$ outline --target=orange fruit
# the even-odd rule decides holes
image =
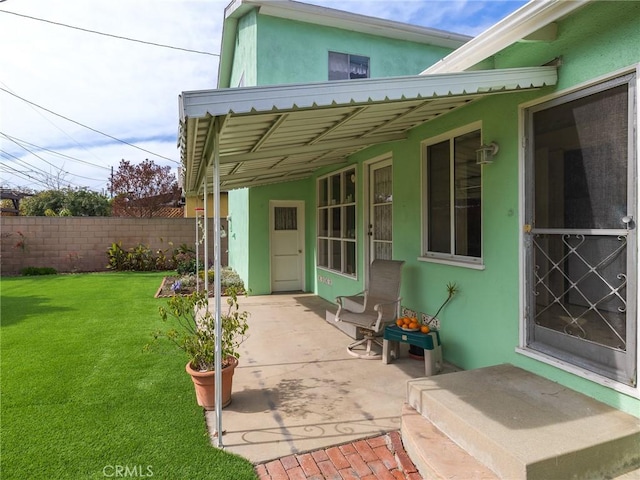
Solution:
[[[430,331],[430,330],[429,326],[425,325],[423,325],[420,327],[420,331],[425,334],[429,333]]]
[[[414,321],[413,321],[407,326],[411,329],[417,329],[418,327],[418,323]]]
[[[411,319],[408,317],[404,317],[403,320],[404,325],[409,325],[411,323]]]
[[[398,318],[396,321],[396,325],[402,327],[404,324],[404,322],[402,318]]]

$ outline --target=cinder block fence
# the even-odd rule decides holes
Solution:
[[[165,250],[169,256],[174,249],[183,243],[195,247],[195,218],[134,218],[112,217],[18,217],[1,216],[0,221],[0,275],[17,275],[24,267],[52,267],[61,272],[72,272],[105,271],[108,262],[107,251],[113,242],[121,244],[123,249],[127,250],[140,244],[148,246],[152,251]],[[227,238],[221,241],[222,265],[227,265]],[[213,260],[213,238],[210,240],[210,259]],[[225,231],[227,227],[225,219],[220,221]]]

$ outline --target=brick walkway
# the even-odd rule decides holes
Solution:
[[[395,431],[381,436],[332,447],[325,449],[297,455],[292,455],[265,463],[257,465],[255,470],[260,480],[301,480],[305,479],[320,480],[324,479],[347,480],[357,479],[368,480],[423,480],[404,449],[399,432]]]

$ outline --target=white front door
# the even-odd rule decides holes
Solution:
[[[271,290],[275,292],[304,290],[304,201],[270,201],[270,241],[271,263]]]

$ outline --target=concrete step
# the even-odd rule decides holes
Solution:
[[[434,478],[439,479],[466,479],[473,480],[480,479],[487,480],[500,478],[494,473],[461,448],[423,416],[405,402],[402,412],[401,431],[404,448],[423,478],[428,479]]]
[[[640,419],[615,409],[558,384],[511,365],[500,365],[492,367],[413,380],[408,382],[407,400],[409,405],[458,446],[500,478],[526,479],[611,478],[640,468]],[[411,431],[403,418],[403,437],[409,445],[418,445],[419,439],[409,437]],[[416,451],[414,461],[419,468],[420,454]],[[436,435],[427,427],[428,435]],[[422,466],[426,471],[428,479],[428,466]]]

